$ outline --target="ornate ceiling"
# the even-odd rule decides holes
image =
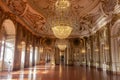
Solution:
[[[71,19],[71,24],[73,28],[72,35],[71,33],[70,37],[78,37],[89,36],[89,35],[94,33],[99,29],[104,26],[104,25],[110,21],[111,21],[113,14],[116,14],[120,12],[119,1],[120,0],[69,0],[70,4],[70,6],[68,10],[69,11],[68,13],[70,14],[64,15]],[[52,37],[54,37],[53,33],[51,29],[52,25],[52,20],[53,22],[55,18],[59,12],[56,12],[55,8],[55,4],[57,0],[3,0],[4,4],[6,4],[11,11],[27,24],[30,29],[35,33],[40,36],[47,37],[47,36]]]

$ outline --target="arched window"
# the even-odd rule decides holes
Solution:
[[[9,70],[7,69],[11,70],[13,66],[14,55],[15,43],[15,35],[16,33],[15,26],[12,20],[8,19],[4,20],[2,25],[1,34],[3,34],[3,36],[1,36],[1,44],[2,44],[0,48],[1,48],[0,55],[0,67],[1,69],[0,70]]]

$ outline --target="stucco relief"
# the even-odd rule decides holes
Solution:
[[[31,12],[29,8],[28,8],[23,16],[23,19],[30,25],[28,26],[32,26],[30,27],[36,31],[36,32],[43,31],[42,28],[44,26],[45,22],[44,17],[41,16],[41,15]]]
[[[45,14],[43,15],[49,15],[50,13],[54,13],[55,8],[55,4],[57,0],[28,0],[28,1],[32,7],[33,7],[37,10],[42,13],[44,12]],[[70,8],[72,9],[71,12],[72,13],[76,15],[79,15],[81,12],[82,11],[89,7],[90,7],[90,5],[94,3],[96,0],[74,0],[70,0],[70,6],[71,4]],[[97,0],[98,1],[100,0]]]
[[[53,21],[53,16],[56,16],[55,11],[55,4],[57,0],[8,0],[6,2],[11,11],[17,15],[20,15],[20,17],[25,23],[29,25],[28,27],[34,32],[37,34],[48,36],[48,35],[53,37],[53,33],[51,29],[52,25],[50,25],[48,24],[52,22],[50,21]],[[97,21],[100,22],[100,19],[103,14],[100,6],[96,6],[100,4],[100,0],[70,0],[70,8],[69,15],[65,15],[71,18],[73,30],[71,36],[69,37],[78,36],[88,36],[97,29],[93,28],[96,27]],[[103,10],[106,14],[112,11],[116,4],[116,0],[103,0],[101,1],[103,5],[102,6]],[[97,7],[99,8],[96,8]]]
[[[102,1],[103,5],[102,4],[104,12],[108,15],[112,13],[113,13],[114,10],[116,5],[117,5],[117,0],[104,0]]]
[[[90,20],[91,16],[90,18],[86,19],[85,20],[86,16],[83,18],[79,17],[81,16],[80,14],[82,11],[83,13],[85,9],[89,7],[92,11],[92,8],[90,8],[90,5],[93,5],[93,3],[95,8],[95,4],[98,4],[99,0],[98,1],[96,0],[76,0],[78,1],[74,0],[70,0],[70,7],[69,14],[65,16],[68,16],[68,18],[71,18],[72,27],[74,28],[71,35],[73,36],[75,35],[79,36],[78,35],[80,36],[83,35],[81,36],[85,35],[83,36],[89,35],[91,31],[93,26],[92,27],[91,18]],[[52,27],[54,26],[52,24],[51,26],[51,21],[55,20],[53,19],[55,18],[52,18],[56,16],[55,7],[55,2],[58,0],[43,0],[45,1],[41,0],[28,0],[28,4],[29,2],[31,6],[36,10],[40,12],[46,17],[46,22],[47,22],[43,28],[42,26],[42,30],[37,29],[38,31],[36,32],[42,32],[40,33],[46,34],[53,35],[51,28]],[[92,18],[96,16],[97,15],[93,16],[92,17]]]
[[[18,15],[22,15],[24,12],[26,8],[26,2],[25,2],[22,0],[9,0],[7,4],[8,6],[13,12],[14,13]]]

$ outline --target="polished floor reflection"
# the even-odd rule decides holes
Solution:
[[[49,65],[35,66],[37,67],[27,68],[23,70],[10,72],[11,71],[7,72],[0,72],[0,80],[120,80],[120,76],[118,75],[107,74],[105,71],[100,71],[94,68],[91,68],[93,69],[87,67],[86,69],[86,67],[74,66],[57,66],[51,65],[47,64]]]

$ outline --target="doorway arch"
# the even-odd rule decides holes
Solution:
[[[1,62],[0,67],[1,69],[0,70],[12,70],[13,66],[14,57],[15,45],[15,39],[16,31],[14,23],[11,19],[5,19],[2,24],[2,26],[1,31],[5,31],[2,33],[0,33],[4,35],[0,37],[2,38],[0,38],[2,43],[2,44],[0,48],[2,48],[2,50],[0,52],[0,64]]]

